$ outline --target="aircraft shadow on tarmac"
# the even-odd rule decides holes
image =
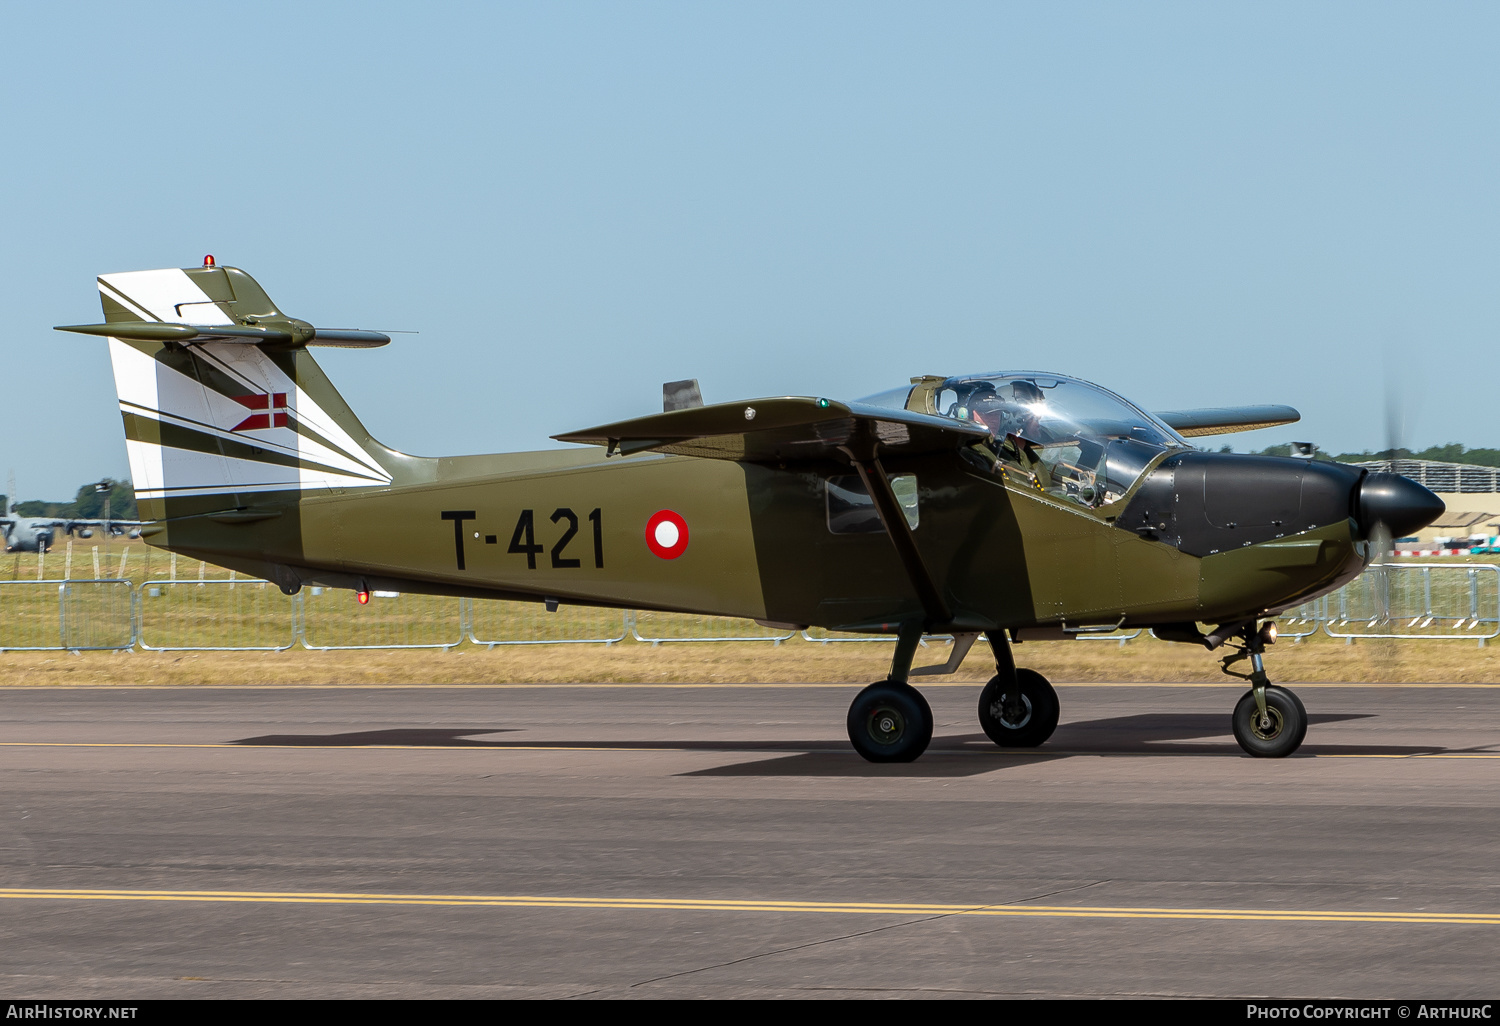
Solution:
[[[1033,749],[999,749],[982,733],[936,737],[925,755],[914,764],[878,765],[840,758],[844,752],[808,752],[779,759],[746,762],[700,770],[684,775],[705,776],[973,776],[1009,767],[1083,756],[1173,756],[1249,758],[1232,738],[1227,716],[1220,714],[1181,713],[1177,714],[1139,714],[1061,724],[1046,745]],[[1292,758],[1321,756],[1408,756],[1436,754],[1449,751],[1441,747],[1352,744],[1304,744]],[[1373,718],[1374,714],[1309,714],[1310,727],[1345,721]]]
[[[267,735],[233,740],[226,743],[254,747],[364,747],[368,746],[541,749],[554,748],[559,750],[584,749],[628,751],[693,750],[739,752],[762,750],[783,752],[789,749],[825,749],[831,751],[852,752],[844,742],[829,740],[812,741],[662,740],[611,740],[589,739],[563,740],[483,740],[482,735],[523,732],[528,728],[487,726],[462,728],[400,728],[332,734],[299,734]]]
[[[524,732],[521,727],[400,728],[332,734],[267,735],[230,742],[247,746],[326,747],[392,746],[515,749],[588,749],[620,752],[662,750],[738,753],[762,752],[782,755],[691,771],[682,776],[953,777],[980,775],[1018,765],[1085,756],[1176,756],[1248,758],[1230,736],[1227,715],[1195,713],[1141,714],[1062,723],[1047,744],[1037,749],[999,749],[981,733],[939,736],[919,761],[905,764],[874,764],[859,760],[843,740],[684,740],[524,739],[486,740],[483,735]],[[1305,744],[1293,758],[1319,756],[1405,756],[1438,754],[1449,750],[1440,747],[1355,744]],[[1370,718],[1374,714],[1310,714],[1311,727]]]
[[[479,735],[516,732],[525,728],[479,727],[474,728],[400,728],[322,735],[269,735],[235,740],[228,743],[254,747],[347,747],[380,746],[442,747],[514,747],[514,743],[474,740],[470,735]]]

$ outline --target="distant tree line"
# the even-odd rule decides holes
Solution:
[[[1414,459],[1492,467],[1500,467],[1500,449],[1486,448],[1467,448],[1463,444],[1454,442],[1444,445],[1432,446],[1417,452],[1403,447],[1392,450],[1366,451],[1355,453],[1342,453],[1335,455],[1318,452],[1314,458],[1347,463],[1356,463],[1395,459]],[[1287,456],[1292,455],[1292,445],[1282,443],[1259,450],[1253,454]]]
[[[73,502],[52,502],[41,500],[19,501],[14,508],[19,516],[88,519],[104,519],[107,500],[109,517],[116,520],[137,520],[138,516],[133,487],[129,483],[108,479],[79,486]],[[0,495],[0,508],[9,509],[9,497]],[[108,485],[108,489],[100,490],[100,484]]]

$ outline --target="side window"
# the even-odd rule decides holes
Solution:
[[[825,489],[828,527],[832,534],[882,533],[884,529],[874,503],[858,475],[841,475],[825,479]],[[904,513],[909,526],[914,530],[918,527],[919,519],[917,477],[912,474],[901,474],[891,477],[892,489]]]

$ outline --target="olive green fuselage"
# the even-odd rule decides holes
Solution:
[[[928,629],[1065,628],[1122,623],[1226,622],[1274,612],[1339,586],[1363,568],[1363,552],[1351,520],[1198,558],[1113,523],[1129,499],[1094,510],[1003,480],[953,453],[885,461],[890,476],[916,475],[918,523],[911,533],[925,567],[952,611],[951,622],[932,622],[888,534],[832,532],[825,481],[849,475],[849,467],[834,463],[774,465],[656,455],[606,459],[600,449],[430,460],[412,460],[406,482],[389,487],[239,495],[232,511],[183,516],[172,510],[146,534],[149,543],[271,579],[289,590],[303,583],[704,613],[854,630],[893,631],[902,622],[920,618]],[[685,542],[667,558],[647,542],[647,523],[659,511],[672,511],[686,528]]]

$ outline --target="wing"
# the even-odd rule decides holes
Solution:
[[[989,437],[989,431],[978,425],[929,414],[809,397],[778,397],[682,409],[553,436],[556,440],[607,446],[611,453],[628,454],[649,451],[744,462],[776,462],[848,459],[843,447],[874,442],[882,453],[916,454],[957,449]]]
[[[1292,407],[1283,405],[1258,405],[1250,406],[1158,412],[1154,415],[1182,435],[1189,437],[1240,432],[1300,422],[1300,413]]]

